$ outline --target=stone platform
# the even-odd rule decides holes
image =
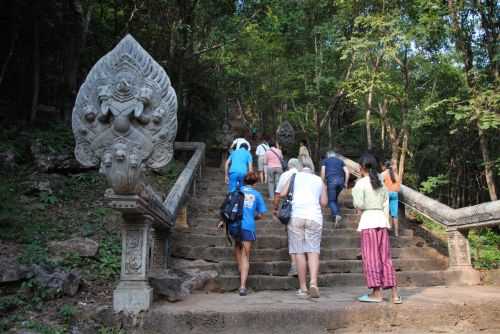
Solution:
[[[187,300],[173,304],[167,302],[157,301],[149,312],[144,313],[139,321],[141,329],[128,329],[126,333],[240,333],[244,334],[257,333],[334,333],[338,334],[351,333],[480,333],[487,334],[500,333],[500,286],[477,286],[475,287],[449,287],[401,288],[401,293],[404,303],[396,306],[388,301],[377,304],[368,304],[357,302],[356,297],[366,292],[364,288],[355,287],[335,288],[323,288],[319,299],[302,298],[295,296],[294,291],[265,291],[252,293],[242,298],[235,293],[200,293],[190,296]]]

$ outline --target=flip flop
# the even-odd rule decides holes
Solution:
[[[382,299],[376,299],[371,297],[367,294],[364,295],[359,297],[358,296],[358,301],[362,302],[371,303],[378,303],[382,302]]]
[[[398,298],[392,300],[393,304],[402,304],[403,302],[401,296],[396,297]]]

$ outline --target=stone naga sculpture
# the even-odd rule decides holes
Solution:
[[[173,146],[177,129],[177,98],[168,76],[164,70],[139,44],[131,35],[127,35],[116,47],[98,61],[91,70],[79,91],[72,116],[72,126],[76,142],[75,155],[78,161],[85,166],[96,166],[100,163],[100,171],[105,174],[115,194],[137,194],[143,191],[144,186],[141,180],[142,170],[145,166],[155,169],[165,166],[173,157]]]

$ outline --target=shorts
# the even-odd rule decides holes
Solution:
[[[229,233],[233,239],[237,242],[246,241],[254,241],[256,240],[256,236],[255,232],[248,230],[239,228],[242,226],[239,224],[230,224],[229,227]]]
[[[320,253],[320,249],[322,230],[322,224],[312,220],[294,217],[292,217],[288,226],[288,245],[290,254]]]
[[[398,203],[399,205],[398,196],[398,192],[389,192],[389,212],[391,217],[396,218],[398,217]]]
[[[259,172],[264,171],[265,161],[265,157],[264,155],[260,155],[259,157],[258,155],[258,162],[257,169]]]

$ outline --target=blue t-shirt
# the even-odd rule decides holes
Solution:
[[[245,196],[243,212],[243,216],[241,228],[256,233],[255,216],[256,214],[260,214],[266,212],[267,210],[264,199],[260,193],[252,187],[245,185],[241,189]]]
[[[231,164],[229,169],[229,173],[233,173],[246,174],[248,171],[248,167],[252,162],[252,157],[250,153],[245,149],[241,148],[232,152],[230,156],[229,157]]]
[[[339,178],[342,180],[346,179],[345,178],[345,173],[343,169],[344,165],[345,167],[344,161],[335,157],[331,157],[326,159],[322,161],[322,166],[325,166],[325,175],[327,179],[334,178]]]

